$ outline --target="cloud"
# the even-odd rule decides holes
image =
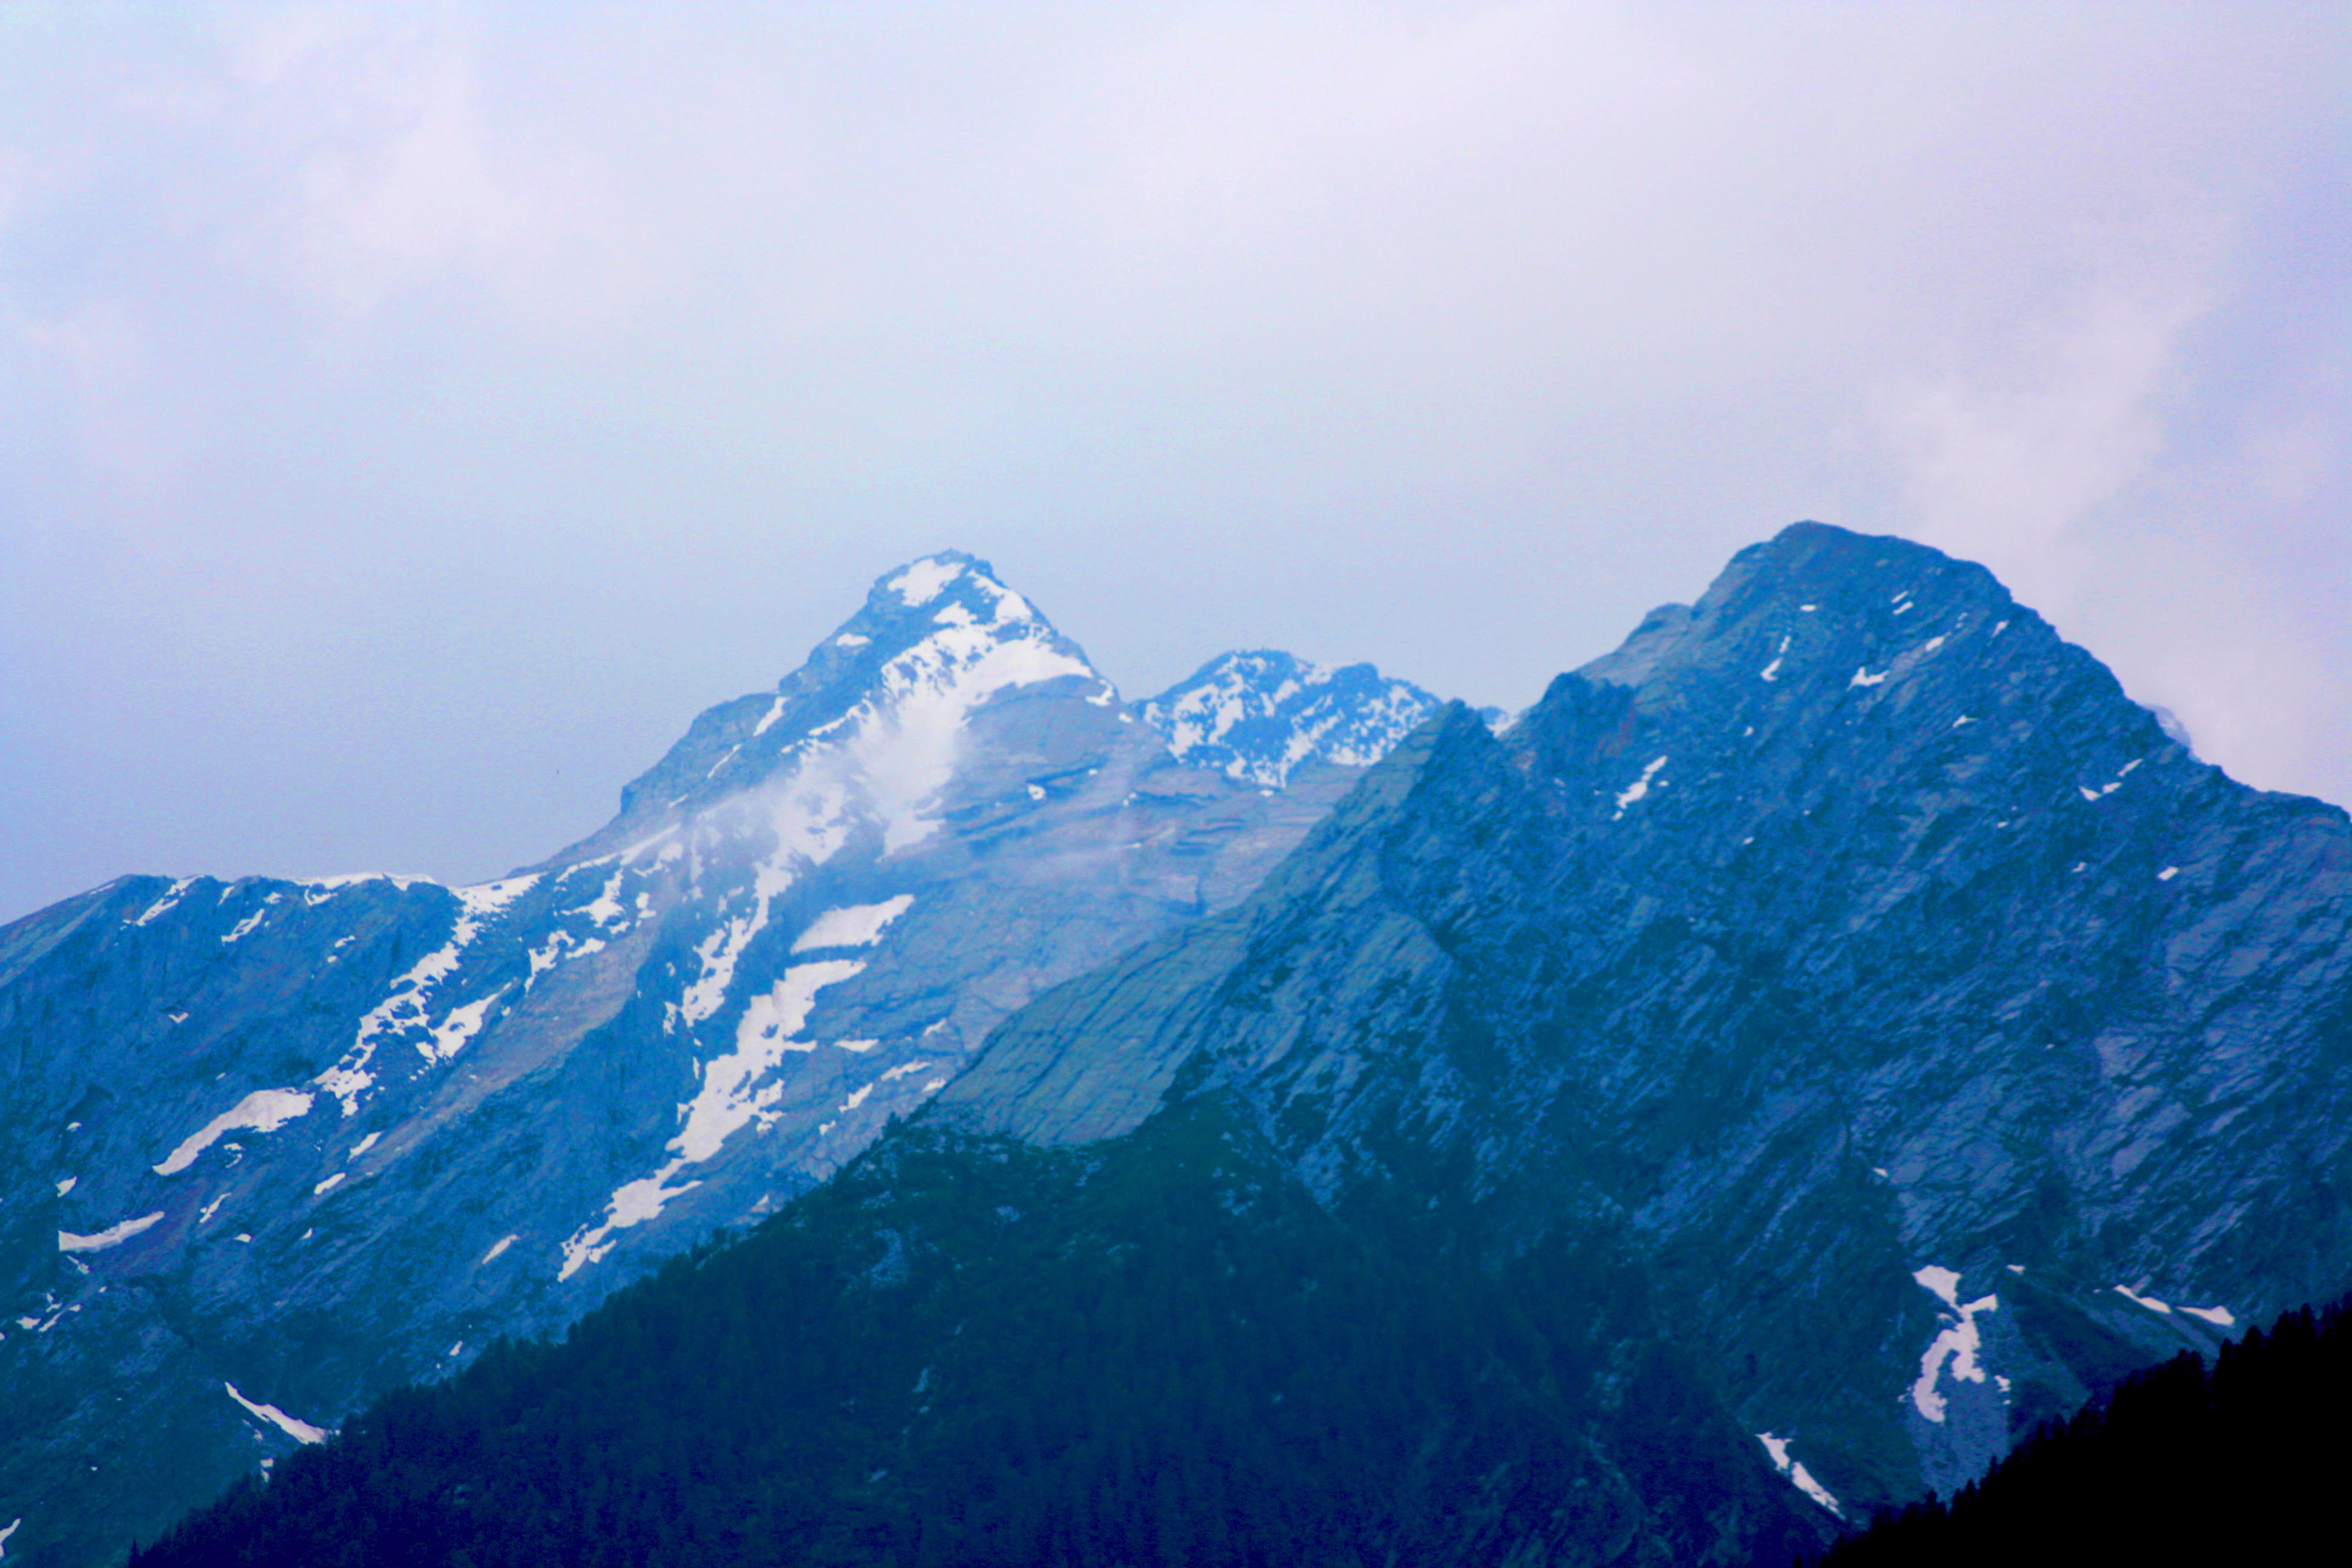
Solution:
[[[1881,393],[1878,416],[1900,466],[1909,531],[1925,542],[1992,564],[2019,594],[2051,614],[2063,614],[2096,574],[2106,542],[2094,532],[2168,452],[2170,424],[2181,403],[2184,336],[2214,308],[2220,246],[2213,223],[2176,224],[2161,239],[2108,247],[2085,287],[1995,342],[1970,345],[1967,366],[1929,378],[1906,378]]]

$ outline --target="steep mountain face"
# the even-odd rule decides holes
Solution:
[[[1045,994],[1001,1025],[978,1059],[845,1176],[704,1270],[772,1269],[798,1283],[711,1285],[688,1268],[590,1326],[604,1352],[551,1350],[305,1464],[299,1486],[248,1490],[174,1545],[174,1563],[315,1548],[349,1521],[415,1518],[499,1562],[510,1482],[582,1453],[583,1490],[681,1561],[723,1561],[692,1521],[811,1560],[1178,1562],[1221,1550],[1154,1520],[1303,1518],[1368,1561],[1770,1561],[1882,1506],[1972,1477],[2040,1418],[2178,1349],[2213,1350],[2239,1321],[2338,1291],[2352,1273],[2352,825],[2335,806],[2245,789],[2196,759],[1980,569],[1900,542],[1802,524],[1739,556],[1696,605],[1656,611],[1621,650],[1569,677],[1502,733],[1454,706],[1397,747],[1246,899]],[[784,1318],[802,1369],[769,1402],[834,1465],[782,1489],[629,1421],[641,1361],[698,1345],[723,1370],[772,1353],[738,1326]],[[1034,1223],[1041,1268],[992,1272],[996,1237]],[[1263,1451],[1278,1395],[1309,1399],[1293,1447]],[[1106,1388],[1125,1395],[1076,1422],[1041,1391]],[[1239,1472],[1270,1490],[1236,1503],[1199,1478]],[[1465,1499],[1449,1534],[1415,1511],[1433,1494]],[[1100,1321],[1108,1343],[1022,1328]],[[1271,1236],[1244,1216],[1278,1212],[1305,1228]],[[911,1312],[877,1339],[866,1308]],[[1020,1189],[952,1219],[943,1204]],[[1277,1375],[1304,1356],[1318,1393]]]
[[[1037,992],[1244,895],[1361,771],[1338,758],[1276,791],[1181,762],[1052,626],[979,561],[950,552],[893,573],[778,690],[718,706],[627,792],[610,826],[536,867],[473,889],[383,876],[301,882],[129,877],[0,931],[0,1527],[12,1560],[88,1563],[320,1434],[376,1391],[462,1365],[496,1334],[551,1329],[713,1228],[752,1221],[832,1172],[953,1078],[993,1025]]]
[[[2086,654],[2065,644],[1980,569],[1908,544],[1802,524],[1739,556],[1696,605],[1656,611],[1621,650],[1568,677],[1500,737],[1457,707],[1398,748],[1247,901],[1038,1000],[931,1109],[957,1124],[1054,1147],[1123,1136],[1168,1102],[1212,1091],[1238,1095],[1327,1205],[1419,1200],[1459,1214],[1464,1245],[1499,1268],[1566,1233],[1623,1234],[1675,1336],[1790,1484],[1849,1517],[1976,1475],[2019,1433],[2116,1375],[2183,1346],[2211,1348],[2235,1321],[2339,1292],[2352,1274],[2352,829],[2336,806],[2246,789],[2189,755]]]
[[[1141,707],[1142,718],[1166,736],[1172,755],[1195,764],[1218,770],[1236,780],[1282,789],[1300,766],[1319,762],[1360,768],[1376,762],[1443,706],[1442,700],[1404,680],[1384,678],[1368,663],[1331,670],[1274,649],[1225,653]]]

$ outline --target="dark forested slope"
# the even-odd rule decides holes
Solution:
[[[1453,1258],[1451,1225],[1423,1210],[1324,1210],[1224,1101],[1213,1097],[1167,1110],[1130,1135],[1083,1151],[1052,1152],[918,1127],[896,1132],[846,1173],[731,1248],[705,1250],[616,1298],[557,1345],[500,1345],[445,1387],[399,1394],[135,1556],[137,1568],[273,1563],[1048,1564],[1486,1563],[1566,1547],[1630,1563],[1781,1561],[1826,1539],[1823,1528],[1656,1333],[1642,1276],[1605,1236],[1559,1241],[1496,1275]]]

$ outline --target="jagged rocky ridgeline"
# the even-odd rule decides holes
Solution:
[[[463,1365],[494,1335],[556,1329],[652,1263],[721,1226],[751,1223],[830,1173],[953,1078],[995,1023],[1038,991],[1241,897],[1433,699],[1368,675],[1378,714],[1325,702],[1295,737],[1261,723],[1247,737],[1280,772],[1188,763],[1039,613],[971,557],[950,552],[885,576],[863,607],[775,689],[714,707],[625,794],[611,826],[541,864],[478,888],[373,875],[310,880],[127,878],[0,929],[0,1551],[32,1561],[93,1563],[322,1432],[383,1388]],[[1257,700],[1250,682],[1223,681],[1219,700]],[[1156,700],[1192,712],[1189,682]]]
[[[1739,555],[1696,605],[1656,611],[1618,652],[1566,677],[1503,733],[1451,707],[1395,749],[1244,899],[1044,994],[999,1026],[976,1061],[831,1184],[735,1249],[614,1304],[569,1346],[465,1382],[270,1489],[255,1489],[183,1540],[170,1563],[226,1561],[260,1541],[305,1551],[349,1518],[415,1518],[462,1544],[507,1539],[556,1453],[580,1453],[614,1529],[704,1562],[748,1518],[798,1561],[1151,1561],[1191,1555],[1422,1561],[1783,1562],[1875,1509],[1972,1477],[2027,1428],[2125,1373],[2345,1286],[2352,1271],[2352,823],[2334,805],[2246,789],[2203,763],[1981,569],[1898,542],[1803,524]],[[786,1310],[790,1360],[726,1330],[755,1302]],[[644,1434],[728,1424],[772,1465]],[[744,1425],[739,1376],[786,1417]]]

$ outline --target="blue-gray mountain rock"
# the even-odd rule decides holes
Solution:
[[[555,1329],[663,1256],[766,1213],[829,1173],[956,1076],[993,1025],[1040,990],[1243,896],[1362,770],[1336,756],[1280,792],[1181,762],[1038,611],[971,557],[947,552],[898,571],[777,689],[714,707],[625,794],[608,827],[541,864],[477,888],[376,876],[297,881],[129,877],[0,930],[0,1526],[11,1561],[90,1563],[325,1430],[383,1388],[461,1366],[495,1335]]]
[[[927,1115],[1053,1147],[1125,1136],[1171,1102],[1231,1094],[1335,1212],[1375,1200],[1458,1215],[1462,1246],[1497,1268],[1566,1234],[1622,1236],[1666,1324],[1772,1467],[1822,1511],[1850,1518],[1975,1476],[2019,1434],[2131,1368],[2352,1281],[2352,825],[2336,805],[2246,788],[2194,758],[2088,654],[2066,644],[1980,568],[1908,543],[1805,523],[1740,554],[1696,605],[1656,610],[1620,650],[1567,677],[1499,736],[1457,706],[1398,747],[1248,900],[1033,1003]]]

